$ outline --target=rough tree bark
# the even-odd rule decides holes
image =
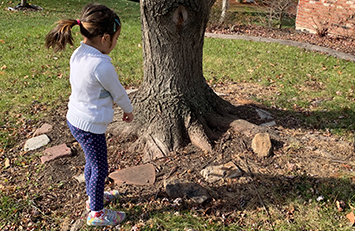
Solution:
[[[216,95],[206,82],[202,70],[202,60],[205,28],[210,10],[215,0],[142,0],[140,4],[141,14],[144,66],[144,78],[141,88],[131,98],[135,111],[135,121],[127,125],[120,122],[121,113],[117,113],[117,122],[112,123],[108,131],[114,135],[134,135],[138,137],[131,150],[141,150],[145,153],[142,160],[146,161],[165,156],[191,142],[205,151],[213,151],[211,141],[217,138],[220,131],[225,131],[235,118],[233,106]]]

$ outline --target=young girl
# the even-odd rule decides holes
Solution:
[[[64,50],[67,43],[73,45],[73,41],[71,28],[76,25],[80,26],[80,31],[83,36],[83,40],[80,45],[73,53],[70,60],[70,73],[71,95],[69,99],[67,118],[67,123],[72,134],[80,144],[85,154],[86,161],[85,170],[86,192],[89,198],[87,202],[87,206],[90,211],[87,220],[87,225],[97,226],[116,225],[125,219],[125,213],[109,210],[104,208],[104,203],[108,202],[118,196],[118,191],[108,192],[104,192],[104,184],[108,171],[106,138],[104,134],[108,125],[113,119],[113,101],[123,110],[123,121],[130,123],[133,119],[133,108],[125,90],[118,80],[118,76],[108,54],[113,50],[117,43],[121,28],[121,23],[119,17],[110,9],[105,6],[97,4],[87,4],[83,9],[79,20],[68,19],[59,21],[54,29],[48,33],[45,39],[45,44],[46,48],[52,47],[55,51]]]

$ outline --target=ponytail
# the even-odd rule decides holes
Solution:
[[[80,25],[80,33],[85,37],[89,39],[106,34],[110,35],[112,40],[114,34],[121,28],[121,22],[119,18],[115,12],[107,7],[106,6],[94,3],[88,3],[83,9],[81,15],[80,20],[76,20],[70,19],[57,22],[57,26],[48,33],[45,38],[45,47],[48,49],[53,48],[55,52],[59,51],[64,50],[67,44],[73,45],[74,40],[72,36],[72,27],[76,25]]]
[[[60,51],[65,49],[67,42],[71,45],[73,45],[74,40],[72,36],[72,27],[76,25],[80,26],[80,22],[81,21],[77,20],[67,19],[69,20],[62,20],[58,22],[57,21],[57,26],[48,33],[45,38],[45,46],[47,49],[52,48],[55,52]]]

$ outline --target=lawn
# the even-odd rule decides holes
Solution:
[[[301,121],[302,128],[329,134],[354,143],[355,120],[355,63],[293,47],[269,43],[260,43],[248,41],[213,39],[205,39],[203,69],[206,80],[213,87],[231,84],[248,84],[271,90],[268,94],[253,94],[248,97],[274,111],[280,118],[286,114],[291,115]],[[3,171],[0,180],[0,229],[11,223],[18,228],[22,218],[20,211],[29,204],[29,192],[24,193],[20,200],[9,189],[7,183],[14,179],[4,177],[8,173],[4,166],[6,159],[15,159],[8,153],[22,139],[31,137],[37,123],[46,116],[50,116],[58,110],[66,107],[67,100],[70,94],[69,75],[69,59],[71,54],[79,44],[81,39],[78,28],[74,27],[75,45],[58,54],[44,48],[44,38],[57,20],[64,18],[77,19],[83,5],[91,1],[75,0],[57,1],[37,0],[33,4],[41,6],[44,10],[36,12],[15,12],[4,10],[8,7],[14,7],[14,2],[0,2],[0,97],[0,158]],[[294,185],[301,194],[289,198],[289,205],[297,205],[297,209],[287,208],[285,204],[269,208],[272,214],[278,214],[279,210],[290,210],[298,216],[292,224],[286,219],[273,217],[275,230],[308,230],[317,226],[321,230],[337,230],[352,230],[346,224],[346,219],[337,215],[336,211],[330,207],[339,195],[333,193],[334,187],[343,189],[339,196],[347,199],[346,204],[355,207],[353,195],[355,191],[352,184],[354,176],[347,174],[335,182],[321,188],[313,189],[313,181],[306,177]],[[117,0],[109,0],[104,3],[115,10],[121,18],[123,25],[117,47],[110,55],[121,82],[126,87],[139,87],[143,77],[140,18],[139,5],[131,1]],[[183,230],[187,227],[192,227],[196,230],[255,230],[252,224],[265,230],[271,227],[266,222],[271,217],[260,207],[246,214],[240,213],[241,219],[245,218],[250,222],[244,227],[234,224],[226,225],[218,220],[200,218],[192,211],[184,211],[179,217],[172,211],[153,214],[142,230]],[[319,204],[308,193],[313,190],[320,190],[329,200]],[[132,214],[138,217],[145,208],[143,204],[132,207]],[[24,160],[19,157],[14,164],[17,168],[22,169]],[[300,147],[293,146],[288,149],[296,152]],[[133,224],[126,223],[125,226],[129,231]],[[43,165],[38,164],[37,170],[42,171]],[[281,198],[283,193],[274,193]],[[62,222],[58,217],[53,220]],[[36,156],[27,156],[29,160]]]
[[[78,18],[83,5],[90,1],[67,1],[59,6],[51,1],[35,1],[36,5],[43,7],[44,11],[34,12],[13,12],[4,10],[9,6],[14,7],[12,2],[1,3],[0,25],[3,31],[0,36],[1,69],[0,74],[1,81],[0,88],[0,110],[2,111],[0,121],[0,149],[3,151],[14,143],[18,134],[14,131],[21,125],[29,126],[33,123],[28,121],[36,120],[50,111],[63,104],[70,94],[70,89],[68,80],[69,74],[69,57],[81,40],[78,27],[72,28],[75,35],[75,45],[60,53],[55,53],[44,48],[44,37],[52,28],[55,22],[63,18]],[[131,85],[139,85],[142,78],[142,60],[139,9],[136,3],[125,1],[111,2],[107,4],[118,13],[122,19],[123,27],[118,47],[111,54],[115,66],[121,82],[126,86]]]

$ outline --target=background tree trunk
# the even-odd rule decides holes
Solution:
[[[228,10],[230,6],[230,2],[229,1],[231,0],[222,0],[222,10],[220,20],[219,22],[222,23],[225,21],[225,18]]]
[[[21,0],[21,4],[19,5],[23,6],[27,6],[27,0]]]
[[[169,153],[182,147],[191,142],[206,151],[212,151],[211,140],[217,137],[219,129],[227,129],[233,117],[233,107],[216,95],[206,82],[202,72],[202,63],[204,36],[207,21],[210,10],[215,0],[142,0],[140,3],[141,13],[144,66],[144,77],[142,86],[132,99],[135,110],[135,120],[128,126],[121,126],[117,123],[112,124],[111,133],[116,134],[123,133],[137,135],[138,139],[132,147],[132,150],[144,150],[144,161],[168,155]]]

